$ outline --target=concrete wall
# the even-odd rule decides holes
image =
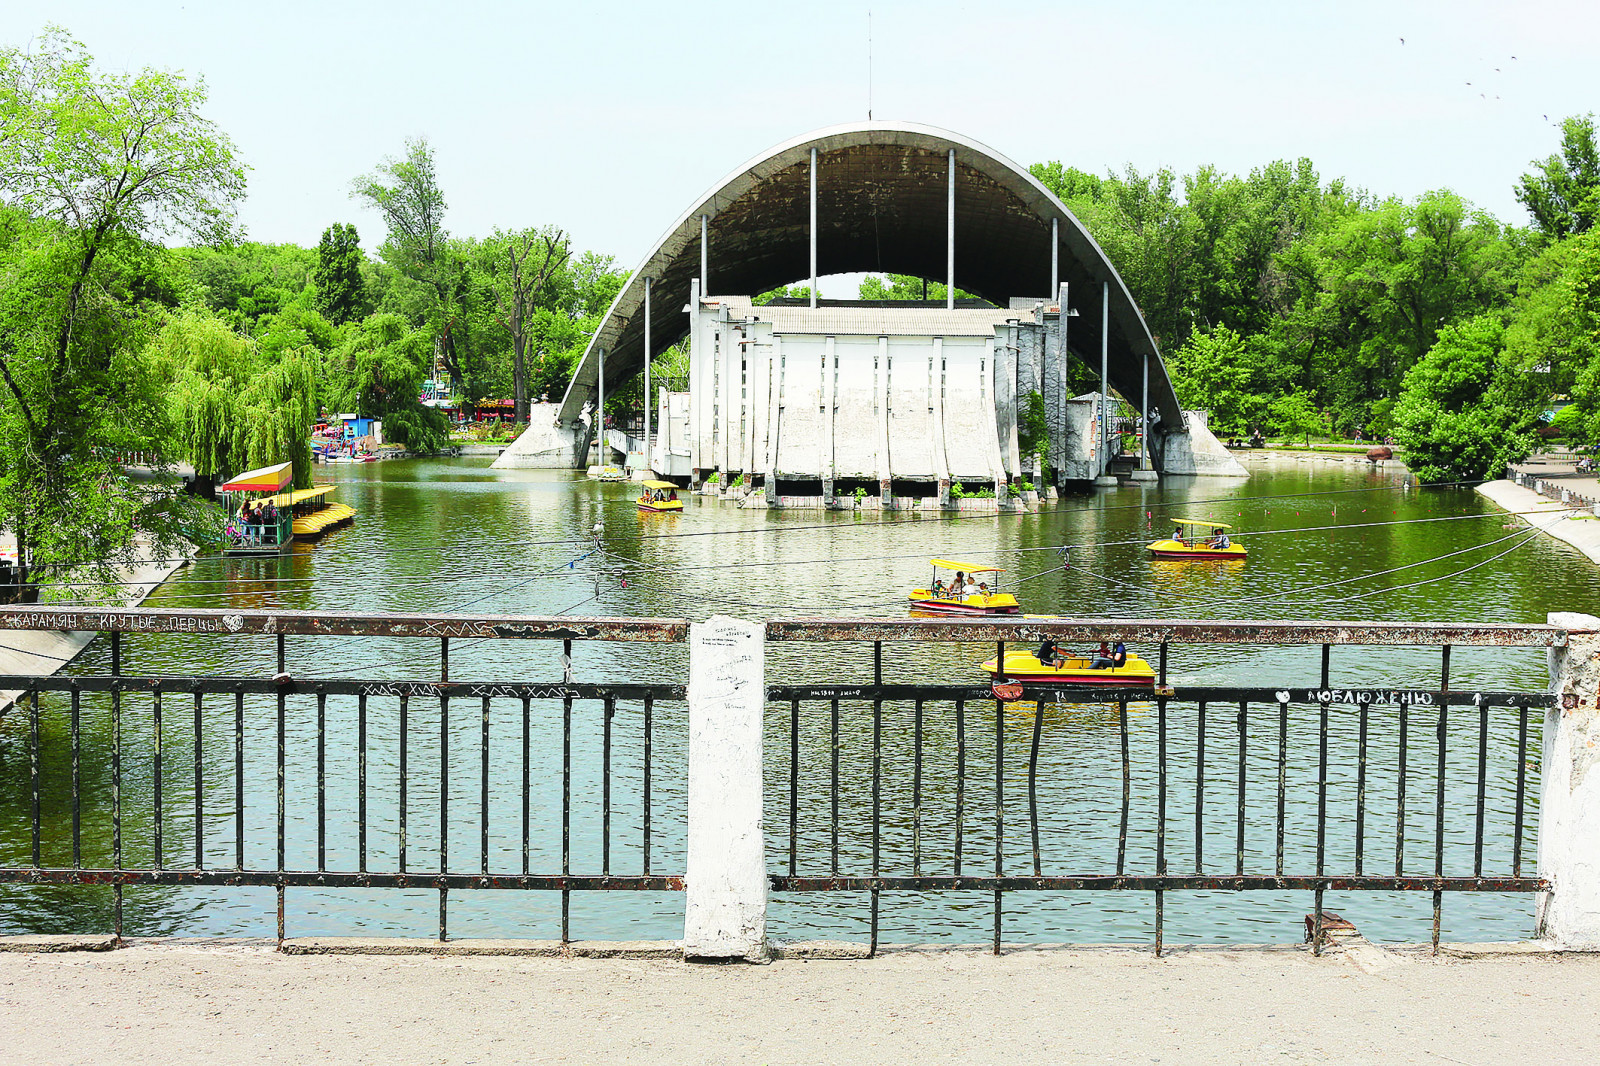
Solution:
[[[514,468],[565,469],[584,467],[589,439],[587,432],[558,426],[555,422],[558,405],[553,403],[531,404],[528,428],[495,460],[491,467],[505,469]]]
[[[1248,472],[1210,431],[1199,412],[1184,412],[1187,432],[1160,435],[1152,434],[1150,440],[1153,452],[1159,451],[1157,458],[1158,467],[1163,474],[1210,476],[1249,477]]]

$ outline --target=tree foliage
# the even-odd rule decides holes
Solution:
[[[1546,237],[1557,240],[1587,232],[1600,214],[1600,150],[1597,146],[1593,114],[1569,117],[1563,121],[1561,151],[1547,157],[1535,172],[1523,174],[1516,187],[1516,197],[1527,209],[1534,223]]]
[[[364,258],[356,228],[353,224],[334,223],[323,232],[317,251],[317,264],[314,277],[317,293],[317,309],[334,324],[341,325],[357,317],[365,301],[362,269]]]

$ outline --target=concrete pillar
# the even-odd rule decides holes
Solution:
[[[1562,949],[1600,950],[1600,618],[1583,614],[1559,612],[1547,615],[1548,623],[1569,631],[1568,646],[1549,650],[1551,684],[1559,702],[1546,712],[1544,727],[1538,856],[1539,875],[1551,881],[1551,889],[1539,895],[1537,911],[1538,934]]]
[[[818,306],[818,224],[817,179],[818,151],[814,146],[810,151],[810,210],[809,233],[810,255],[810,307],[814,309]]]
[[[955,263],[955,202],[956,180],[956,151],[951,147],[948,154],[947,236],[947,309],[954,309],[956,287],[954,275]]]
[[[708,217],[705,213],[700,218],[701,242],[701,257],[700,288],[701,292],[709,292],[708,265]]]
[[[1049,291],[1053,294],[1057,294],[1060,288],[1059,279],[1059,222],[1058,218],[1052,218],[1050,239],[1051,247],[1050,286]],[[1063,304],[1060,309],[1064,313],[1066,309]]]
[[[764,701],[764,624],[720,616],[690,626],[690,672],[687,696],[689,719],[686,892],[683,950],[684,958],[767,960],[766,909],[767,885],[763,828],[762,736]]]
[[[878,339],[877,367],[874,377],[875,405],[877,412],[876,439],[876,471],[880,489],[880,505],[887,508],[889,504],[892,473],[890,448],[889,401],[891,395],[890,378],[890,357],[889,338],[881,335]]]
[[[605,353],[603,348],[597,348],[597,370],[595,423],[597,440],[596,461],[599,466],[606,466],[608,457],[605,425],[604,404],[604,387],[603,374]]]
[[[1148,435],[1151,423],[1149,417],[1149,355],[1145,354],[1142,360],[1142,393],[1140,409],[1140,422],[1138,466],[1131,474],[1132,481],[1151,482],[1158,480],[1156,471],[1149,466],[1147,445]]]

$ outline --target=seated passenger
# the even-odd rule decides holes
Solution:
[[[1112,653],[1107,641],[1101,641],[1099,649],[1094,653],[1089,664],[1089,669],[1107,669],[1113,667]]]
[[[1042,665],[1060,669],[1065,660],[1059,649],[1053,640],[1045,637],[1035,655]]]
[[[1216,528],[1209,546],[1215,549],[1225,549],[1230,547],[1230,541],[1225,531],[1221,528]]]

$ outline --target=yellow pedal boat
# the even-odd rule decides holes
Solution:
[[[638,511],[646,513],[681,513],[684,509],[684,504],[677,494],[677,486],[673,483],[656,480],[652,480],[641,483],[645,491],[635,500]]]
[[[908,595],[912,611],[945,614],[974,615],[1016,614],[1021,610],[1014,594],[999,592],[998,577],[1003,569],[942,559],[931,559],[934,570],[933,588],[914,588]],[[952,577],[948,584],[940,579],[940,571],[951,571]]]
[[[1154,687],[1156,675],[1148,662],[1138,655],[1128,653],[1122,665],[1091,666],[1097,659],[1079,656],[1066,656],[1059,666],[1042,662],[1033,652],[1022,650],[1007,650],[1003,674],[1006,680],[1033,684],[1048,683],[1070,686],[1099,686],[1133,688]],[[992,658],[980,664],[980,668],[992,675],[996,675],[996,660]]]
[[[1175,537],[1150,543],[1146,548],[1153,557],[1198,560],[1241,560],[1247,557],[1247,550],[1226,533],[1233,528],[1226,523],[1189,519],[1175,519]],[[1207,530],[1214,531],[1208,537]]]

